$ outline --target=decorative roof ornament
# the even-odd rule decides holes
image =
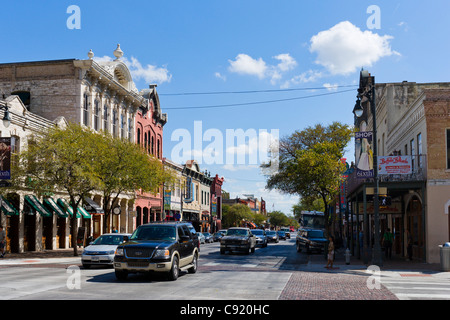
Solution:
[[[92,49],[88,52],[88,56],[90,60],[92,60],[94,56],[94,54],[92,50]]]
[[[120,60],[120,59],[123,55],[124,54],[120,47],[120,44],[118,44],[116,50],[113,52],[115,57],[116,57],[116,60],[114,61]]]

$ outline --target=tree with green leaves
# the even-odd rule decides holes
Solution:
[[[70,218],[71,228],[71,244],[74,250],[74,256],[78,255],[76,242],[77,238],[77,211],[83,198],[98,187],[99,180],[92,173],[93,165],[96,155],[95,151],[90,145],[93,133],[78,125],[68,124],[67,128],[53,127],[49,128],[40,134],[35,134],[29,138],[27,148],[20,153],[15,160],[13,169],[14,175],[12,181],[14,188],[20,188],[31,189],[39,196],[47,195],[62,191],[67,193],[69,197],[69,204],[73,210],[73,214]]]
[[[240,225],[243,220],[252,220],[252,214],[251,210],[247,205],[241,204],[235,204],[233,205],[223,205],[222,211],[223,223],[225,228],[241,226]]]
[[[114,138],[107,132],[101,132],[93,143],[97,151],[97,155],[95,160],[92,165],[93,171],[99,183],[98,190],[103,193],[103,207],[106,219],[111,213],[114,205],[121,194],[138,190],[145,192],[151,192],[156,190],[164,183],[170,183],[172,180],[172,175],[170,171],[164,170],[162,162],[156,158],[147,154],[136,144],[125,139]],[[106,222],[103,227],[105,232],[107,232]]]
[[[277,173],[269,177],[266,186],[269,189],[276,189],[284,193],[301,196],[302,200],[308,203],[312,203],[318,199],[322,199],[324,205],[326,221],[329,221],[329,205],[339,192],[339,184],[342,178],[342,174],[345,170],[345,166],[341,161],[345,149],[353,134],[352,128],[339,122],[335,122],[326,127],[319,124],[313,127],[309,127],[302,131],[296,131],[290,136],[281,140],[279,148],[279,169]]]
[[[37,135],[30,137],[27,148],[20,153],[15,161],[13,184],[15,188],[28,188],[40,196],[58,192],[66,192],[69,197],[69,204],[73,209],[74,214],[71,218],[71,244],[74,250],[74,255],[78,256],[76,241],[78,232],[76,213],[84,198],[88,196],[95,191],[103,192],[105,212],[111,212],[110,203],[114,203],[123,192],[134,192],[140,189],[147,191],[154,191],[162,182],[167,180],[170,175],[164,171],[160,161],[148,155],[135,144],[118,138],[113,138],[110,134],[94,132],[77,124],[68,124],[66,128],[52,127]]]

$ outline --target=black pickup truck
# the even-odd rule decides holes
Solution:
[[[198,238],[190,223],[182,222],[167,222],[163,223],[151,223],[139,226],[131,236],[128,242],[122,244],[117,247],[114,259],[114,268],[117,279],[124,281],[129,273],[143,273],[162,272],[167,273],[169,280],[175,280],[179,277],[180,270],[186,270],[191,273],[196,273],[199,254],[199,249]]]

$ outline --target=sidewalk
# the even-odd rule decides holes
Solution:
[[[430,273],[443,272],[439,263],[433,264],[416,261],[407,261],[406,259],[399,257],[392,257],[392,259],[386,259],[383,255],[383,264],[380,268],[381,271],[391,271],[414,272]],[[368,265],[364,264],[363,259],[359,259],[355,256],[350,256],[350,264],[347,265],[345,259],[345,249],[340,249],[336,251],[334,263],[334,267],[339,268],[338,270],[366,269],[371,265],[370,260]],[[327,264],[324,254],[314,254],[310,256],[309,265],[317,267],[321,266],[323,270],[328,270],[323,268]],[[447,273],[450,279],[450,272]]]
[[[83,248],[78,247],[78,256],[74,256],[74,252],[73,248],[65,249],[61,249],[38,251],[29,251],[22,253],[6,253],[4,257],[0,259],[0,265],[29,264],[39,263],[60,262],[68,261],[69,262],[75,262],[79,261],[81,264],[81,253],[83,252]]]

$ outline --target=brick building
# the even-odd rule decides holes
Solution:
[[[146,103],[141,105],[136,113],[135,122],[135,129],[136,143],[150,155],[162,161],[163,147],[163,127],[167,121],[167,114],[162,114],[158,95],[156,89],[156,85],[150,85],[149,89],[141,91],[141,95],[145,98]],[[136,204],[136,226],[153,221],[161,221],[165,219],[165,213],[163,209],[163,192],[162,186],[153,193],[137,191]]]
[[[401,83],[384,83],[376,84],[376,103],[378,156],[410,156],[412,172],[408,174],[394,174],[380,175],[380,186],[392,200],[391,204],[380,208],[380,217],[381,235],[389,227],[395,236],[393,254],[407,258],[408,233],[412,239],[412,258],[431,263],[439,262],[439,245],[450,240],[450,221],[449,217],[450,197],[450,83],[418,83],[405,81]],[[368,191],[375,186],[372,179],[358,179],[354,171],[347,180],[347,201],[351,203],[351,209],[355,217],[352,222],[356,240],[354,244],[358,251],[360,242],[358,232],[361,228],[369,234],[369,248],[373,243],[373,205]],[[358,128],[367,127],[366,131],[371,131],[373,126],[370,109],[366,104],[363,116],[355,121]]]

